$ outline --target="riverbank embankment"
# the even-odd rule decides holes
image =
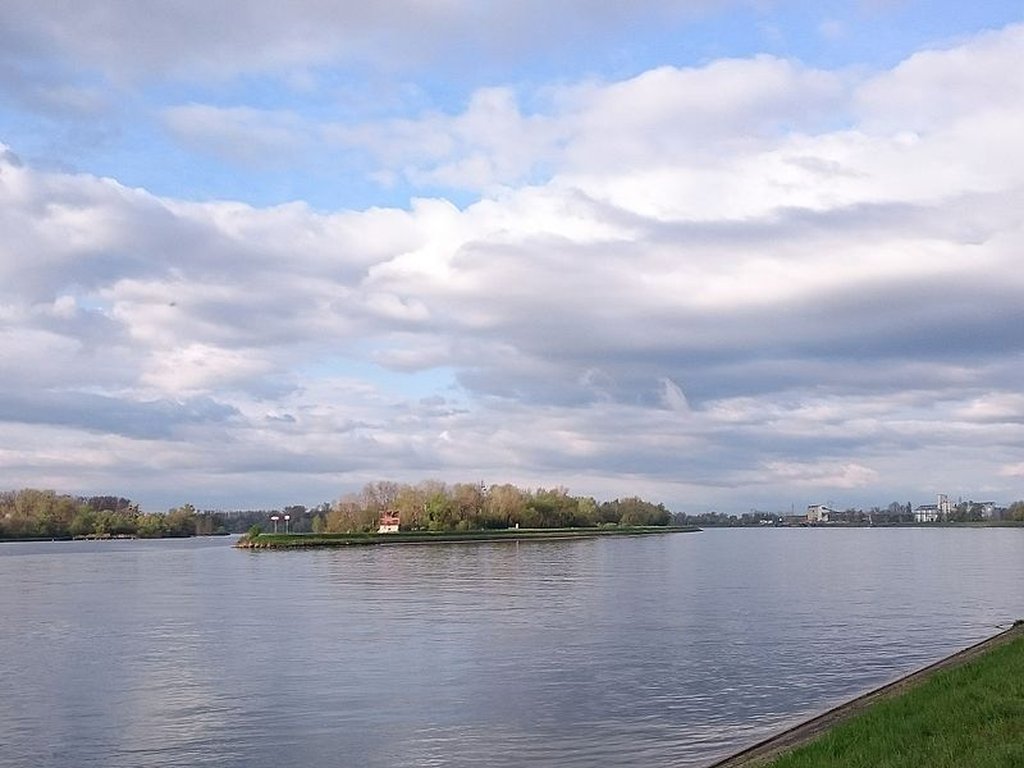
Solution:
[[[413,531],[392,533],[300,534],[262,533],[255,537],[244,537],[236,543],[236,547],[248,549],[284,549],[341,547],[367,545],[404,545],[448,543],[541,541],[563,540],[613,536],[634,536],[698,532],[700,528],[693,526],[616,526],[595,528],[519,529],[503,529],[449,532]]]
[[[1011,752],[1024,761],[1024,744],[1020,738],[1024,730],[1024,622],[1018,620],[1011,628],[915,672],[832,709],[716,763],[708,768],[822,768],[871,765],[951,767],[1024,764],[1013,762]]]

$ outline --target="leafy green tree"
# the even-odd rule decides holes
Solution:
[[[420,530],[427,527],[425,506],[428,493],[427,488],[429,483],[434,481],[427,481],[416,486],[406,485],[402,487],[397,496],[394,509],[400,514],[401,527],[406,530]]]
[[[568,494],[567,488],[557,487],[550,489],[539,488],[529,496],[526,502],[526,512],[525,516],[529,527],[564,527],[571,526],[578,509],[578,500]]]
[[[661,504],[655,504],[636,497],[623,498],[602,504],[599,509],[599,516],[603,522],[617,522],[622,525],[632,526],[653,525],[667,525],[671,520],[671,513]],[[756,523],[756,517],[749,522]]]
[[[164,520],[163,516],[151,513],[140,515],[137,519],[137,536],[144,538],[157,538],[162,537],[165,533]]]
[[[577,503],[577,513],[574,525],[581,526],[593,526],[597,524],[598,520],[598,506],[596,500],[591,497],[580,497]]]
[[[69,534],[74,537],[80,537],[90,535],[95,533],[95,513],[87,508],[80,511],[74,516],[69,525]]]
[[[376,501],[372,502],[372,507],[363,506],[361,498],[356,497],[345,497],[337,502],[328,514],[326,520],[326,530],[333,533],[347,533],[364,532],[375,529],[379,513]]]
[[[1008,519],[1015,521],[1024,521],[1024,501],[1015,501],[1008,507],[1007,514]]]
[[[136,534],[138,526],[136,516],[127,510],[116,511],[110,510],[106,510],[99,515],[103,517],[106,530],[113,536],[131,536]]]
[[[524,523],[524,515],[526,503],[523,491],[514,485],[506,484],[502,485],[492,485],[488,490],[485,502],[485,514],[487,518],[495,522],[497,527],[509,527]]]
[[[201,536],[207,536],[228,532],[222,515],[215,512],[204,511],[195,515],[195,534]]]
[[[484,505],[485,490],[482,483],[475,484],[459,483],[453,486],[451,492],[451,507],[457,526],[462,525],[464,530],[482,528],[481,521]]]
[[[195,535],[196,531],[196,511],[194,506],[190,504],[185,504],[180,507],[169,510],[165,518],[164,524],[166,535],[173,537],[189,537]]]

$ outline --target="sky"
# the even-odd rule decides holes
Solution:
[[[601,500],[638,495],[685,513],[933,503],[936,495],[1007,503],[1024,497],[1024,36],[1021,1],[801,0],[491,0],[292,0],[3,0],[0,18],[0,488],[36,487],[83,495],[119,493],[154,512],[187,502],[202,508],[260,508],[330,501],[376,480],[511,483],[527,488],[560,486]]]

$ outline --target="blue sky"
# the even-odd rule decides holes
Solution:
[[[156,510],[177,503],[239,507],[323,502],[381,478],[561,485],[602,498],[638,493],[686,511],[787,508],[825,500],[852,506],[931,500],[936,493],[1009,502],[1024,495],[1020,246],[1024,158],[1017,139],[1024,120],[1024,10],[1020,3],[810,2],[397,2],[369,7],[349,2],[81,3],[11,0],[0,36],[0,486],[127,494]]]
[[[366,20],[364,29],[347,29],[343,18],[328,39],[340,48],[334,57],[329,44],[314,47],[307,57],[290,49],[283,61],[274,27],[260,28],[258,11],[248,35],[269,49],[267,57],[230,62],[239,42],[212,34],[189,51],[190,27],[204,18],[193,2],[166,3],[171,29],[161,36],[151,62],[131,49],[145,46],[147,15],[137,10],[121,30],[83,28],[81,35],[121,32],[107,40],[49,40],[44,25],[58,18],[65,27],[75,27],[74,17],[60,11],[61,3],[26,3],[24,44],[33,51],[7,64],[12,78],[0,124],[9,141],[30,162],[102,175],[164,195],[196,200],[231,199],[266,206],[301,199],[322,210],[373,205],[406,206],[410,197],[424,192],[472,202],[463,190],[444,185],[383,184],[367,177],[377,164],[357,149],[336,144],[327,150],[309,133],[313,125],[362,123],[434,113],[459,114],[479,87],[511,87],[527,112],[549,87],[588,80],[621,81],[660,66],[697,67],[717,59],[772,55],[826,69],[862,71],[892,66],[922,47],[954,44],[965,36],[1020,20],[1020,3],[878,2],[649,2],[596,11],[607,4],[575,2],[553,10],[534,3],[498,4],[494,14],[452,6],[421,33],[436,42],[419,45],[420,30]],[[185,129],[199,107],[257,114],[237,114],[233,123]],[[254,120],[271,134],[264,142],[241,143],[229,128],[249,127]],[[301,2],[293,12],[291,36],[308,24],[332,19],[330,10],[303,15]],[[351,39],[369,31],[380,49],[346,54]],[[168,126],[167,110],[194,109]],[[445,29],[454,15],[465,15],[465,28]],[[65,97],[39,97],[40,85]],[[230,22],[233,13],[213,14],[213,21]],[[111,14],[126,7],[110,2]],[[96,11],[97,27],[106,16]]]

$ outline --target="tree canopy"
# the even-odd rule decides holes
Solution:
[[[382,512],[398,512],[403,530],[454,531],[507,528],[511,527],[536,528],[587,527],[605,524],[644,525],[668,525],[672,514],[663,506],[634,497],[599,503],[593,497],[572,495],[565,487],[522,489],[510,484],[458,483],[450,485],[433,479],[413,485],[384,481],[367,484],[360,493],[346,495],[334,503],[318,525],[321,531],[343,533],[373,530]]]
[[[153,538],[204,535],[227,532],[222,519],[217,513],[200,513],[189,503],[162,513],[146,513],[128,499],[116,496],[75,497],[50,490],[23,489],[18,491],[0,492],[0,539],[92,537],[96,538],[129,537]]]
[[[366,484],[361,491],[312,508],[296,505],[271,510],[199,511],[190,503],[158,513],[140,511],[139,505],[121,496],[74,496],[49,490],[28,489],[0,492],[0,539],[54,538],[173,537],[246,532],[256,524],[266,531],[276,516],[275,528],[285,529],[284,516],[291,532],[345,533],[375,531],[382,513],[398,513],[403,530],[460,531],[488,529],[589,527],[603,525],[668,525],[673,515],[663,506],[633,496],[598,503],[593,497],[573,495],[564,487],[523,489],[510,484],[459,483],[449,484],[431,479],[413,485],[384,480]]]

